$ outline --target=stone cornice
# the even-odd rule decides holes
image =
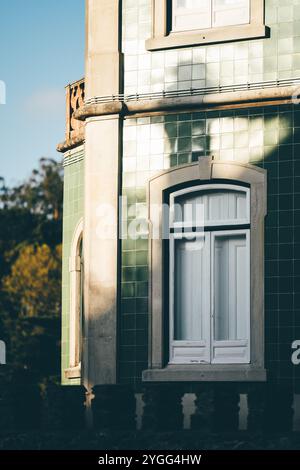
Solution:
[[[119,100],[113,101],[105,103],[86,104],[84,105],[74,113],[74,117],[80,121],[84,121],[88,118],[96,116],[113,115],[122,114],[126,108],[125,103]]]
[[[94,116],[100,116],[114,114],[133,115],[137,114],[167,112],[174,112],[184,110],[206,110],[223,109],[227,107],[262,106],[275,105],[273,104],[299,103],[300,83],[299,84],[287,85],[278,84],[278,86],[260,88],[254,84],[250,85],[244,89],[238,86],[231,87],[232,91],[228,91],[220,88],[218,92],[213,89],[204,90],[185,90],[185,92],[171,93],[166,92],[161,94],[155,93],[146,95],[126,96],[122,95],[109,97],[97,97],[89,100],[79,109],[75,113],[75,118],[82,121]]]

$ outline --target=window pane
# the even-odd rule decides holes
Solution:
[[[245,192],[235,191],[214,190],[200,193],[196,192],[189,193],[175,198],[174,222],[182,223],[193,226],[202,226],[206,224],[236,222],[240,221],[242,223],[248,222],[247,200]]]
[[[215,236],[214,255],[214,329],[215,340],[242,340],[247,339],[248,299],[249,294],[248,291],[249,280],[247,248],[246,243],[246,235],[232,235],[228,236]]]
[[[207,195],[208,201],[208,206],[207,221],[218,221],[241,220],[247,218],[246,201],[246,192],[228,191],[216,191]]]
[[[206,309],[206,302],[209,286],[207,283],[207,268],[205,265],[205,251],[209,249],[208,242],[204,242],[204,239],[189,240],[183,239],[175,241],[175,272],[174,295],[174,301],[175,307],[174,312],[175,316],[174,321],[174,340],[198,341],[204,339],[203,316],[210,314]]]
[[[232,25],[246,24],[250,22],[250,7],[249,0],[213,0],[213,14],[212,27],[218,27]]]
[[[175,5],[175,8],[195,9],[204,10],[202,9],[207,7],[205,6],[210,3],[210,0],[176,0],[174,1]]]
[[[174,222],[184,223],[190,226],[204,226],[205,218],[205,201],[204,196],[198,193],[191,193],[175,198]]]
[[[173,0],[173,18],[172,31],[179,31],[210,28],[211,26],[211,0]]]

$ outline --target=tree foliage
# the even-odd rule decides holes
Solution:
[[[60,290],[61,268],[61,244],[52,249],[44,243],[43,245],[26,245],[22,247],[17,258],[12,265],[10,274],[5,277],[3,281],[3,290],[7,294],[10,301],[18,306],[20,316],[30,317],[39,316],[58,316],[60,312]]]
[[[7,344],[8,361],[13,367],[31,369],[37,376],[58,373],[59,361],[59,323],[61,284],[61,260],[63,181],[61,164],[54,160],[42,158],[37,169],[33,170],[31,176],[24,182],[9,188],[2,177],[0,184],[0,338],[5,340]]]
[[[62,193],[63,189],[62,180],[62,168],[60,163],[53,159],[40,158],[39,168],[33,170],[29,179],[23,183],[12,188],[8,188],[2,177],[1,200],[3,207],[8,209],[15,208],[28,210],[31,214],[40,215],[42,219],[55,220],[60,220],[62,216]]]

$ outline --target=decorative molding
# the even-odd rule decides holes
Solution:
[[[79,121],[75,116],[76,111],[81,108],[84,104],[85,94],[85,80],[84,78],[66,86],[66,119],[65,142],[58,144],[57,149],[58,152],[64,152],[77,146],[81,144],[84,140],[84,123]]]
[[[74,116],[75,112],[84,104],[85,92],[85,82],[84,78],[66,86],[66,141],[74,139],[78,134],[81,131],[82,125]]]

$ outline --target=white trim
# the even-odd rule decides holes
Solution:
[[[81,306],[80,302],[81,278],[82,272],[80,254],[79,252],[83,234],[83,219],[80,219],[75,229],[71,245],[69,264],[70,282],[70,301],[69,324],[69,368],[71,369],[80,367],[80,346],[79,342],[80,334],[79,327],[80,329],[79,320]]]

